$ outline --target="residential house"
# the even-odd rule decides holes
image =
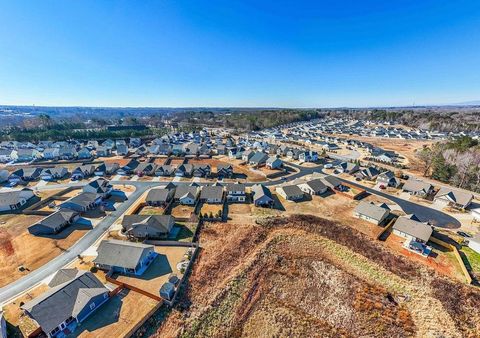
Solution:
[[[104,146],[100,146],[96,148],[96,156],[99,157],[106,157],[111,156],[112,148],[109,148]]]
[[[116,152],[118,156],[124,156],[128,154],[128,146],[125,144],[117,144],[116,148]]]
[[[182,164],[178,166],[175,171],[175,176],[180,177],[188,177],[192,176],[194,167],[193,166],[192,164]]]
[[[269,156],[265,153],[261,152],[256,152],[250,159],[248,163],[252,166],[259,167],[266,164],[266,162]]]
[[[25,187],[24,189],[5,192],[0,192],[0,212],[16,210],[21,209],[29,200],[35,196],[32,190]]]
[[[314,162],[318,161],[318,153],[314,151],[310,150],[309,151],[305,151],[301,152],[298,156],[298,160],[302,162]]]
[[[93,193],[99,195],[104,199],[108,197],[111,193],[113,188],[109,181],[101,177],[98,178],[94,180],[93,180],[84,186],[83,187],[83,192]]]
[[[41,154],[38,150],[34,149],[23,148],[17,150],[17,157],[15,161],[18,162],[31,162],[33,161],[41,158]]]
[[[376,181],[377,183],[386,187],[393,187],[397,188],[399,187],[401,183],[400,181],[395,175],[392,171],[387,171],[378,175]]]
[[[96,167],[93,165],[81,165],[73,170],[71,175],[71,179],[74,180],[81,180],[90,177],[94,174]]]
[[[47,168],[43,169],[41,173],[40,178],[45,181],[53,181],[61,179],[67,176],[68,174],[68,169],[65,167],[56,167],[52,168]]]
[[[38,235],[49,235],[58,233],[69,225],[77,221],[79,217],[79,213],[73,210],[65,209],[61,209],[49,215],[40,221],[30,226],[28,230],[31,234]]]
[[[145,200],[147,205],[152,206],[157,206],[166,207],[173,199],[175,193],[175,189],[159,188],[154,188],[156,189],[151,189],[148,193]]]
[[[468,243],[468,247],[475,251],[476,253],[480,254],[480,234],[476,234],[474,237],[469,239]]]
[[[221,179],[226,178],[230,178],[232,177],[234,173],[233,166],[229,164],[221,164],[217,165],[217,177]]]
[[[464,191],[448,188],[450,187],[442,187],[437,193],[434,198],[435,202],[436,202],[445,206],[451,206],[458,209],[465,209],[469,207],[475,196],[472,193]]]
[[[134,137],[129,139],[129,146],[135,148],[140,146],[141,144],[142,143],[140,138],[139,138]]]
[[[77,153],[77,158],[81,160],[91,159],[92,157],[92,152],[86,147],[82,147]]]
[[[72,197],[60,204],[60,208],[69,209],[79,212],[85,212],[99,206],[102,200],[102,196],[92,192],[83,192],[78,195]]]
[[[255,152],[251,150],[247,150],[242,153],[242,161],[244,161],[248,163],[249,163],[250,159],[255,155]]]
[[[374,167],[369,167],[364,169],[363,169],[356,173],[355,176],[356,177],[361,179],[365,179],[371,181],[377,180],[376,179],[380,173],[380,171]]]
[[[78,154],[74,146],[70,145],[66,145],[59,148],[58,156],[60,159],[67,160],[71,160],[77,158]]]
[[[416,196],[425,197],[429,195],[433,191],[433,187],[430,183],[410,177],[405,183],[402,188],[402,190]]]
[[[354,215],[359,218],[366,220],[374,224],[378,225],[382,223],[386,219],[390,213],[389,209],[376,205],[371,202],[362,201],[354,208]]]
[[[119,240],[102,240],[97,250],[97,256],[93,261],[94,265],[98,268],[102,270],[129,275],[141,276],[147,269],[157,256],[153,245],[148,245],[140,243],[135,243]]]
[[[156,164],[147,162],[140,162],[136,168],[134,169],[134,173],[139,176],[153,176],[155,173],[157,166]]]
[[[7,179],[11,182],[15,182],[18,183],[32,181],[39,179],[43,169],[38,167],[37,168],[31,167],[26,167],[28,168],[23,168],[16,170],[10,174],[9,179]]]
[[[8,180],[8,179],[10,175],[9,171],[7,170],[5,170],[1,169],[0,172],[0,183],[2,183]]]
[[[159,239],[168,237],[175,223],[175,219],[170,215],[142,215],[135,214],[131,215],[124,215],[122,222],[122,230],[129,238],[144,239]]]
[[[192,173],[194,177],[206,177],[210,176],[211,170],[211,169],[210,165],[206,164],[195,164],[193,167],[193,173]]]
[[[0,338],[7,338],[7,334],[6,321],[4,315],[4,313],[0,307]]]
[[[162,166],[158,166],[155,172],[155,175],[158,176],[171,176],[175,173],[176,167],[175,167],[171,165],[160,165]]]
[[[111,140],[112,139],[108,139],[104,141],[101,146],[110,150],[111,151],[115,146],[115,141]]]
[[[227,184],[226,187],[227,201],[230,202],[245,202],[246,200],[246,193],[245,184],[237,183],[233,183],[231,184]]]
[[[55,148],[51,147],[52,148],[46,148],[43,152],[43,158],[46,160],[55,160],[59,158],[59,148]]]
[[[187,205],[194,205],[196,202],[198,198],[200,190],[198,186],[194,186],[180,185],[176,188],[174,196],[174,200],[179,202],[180,204]]]
[[[311,195],[319,195],[323,194],[328,191],[328,186],[324,184],[322,180],[317,178],[317,179],[310,180],[302,183],[298,184],[298,186],[303,192],[308,194]]]
[[[103,163],[97,166],[94,172],[95,177],[96,176],[107,176],[115,174],[120,167],[118,163],[106,162],[108,163]]]
[[[284,185],[276,188],[276,192],[286,200],[289,201],[299,201],[303,199],[304,197],[304,192],[296,185]]]
[[[63,337],[75,331],[76,327],[91,315],[95,311],[109,299],[109,291],[97,278],[92,272],[83,270],[73,269],[61,269],[55,275],[49,283],[49,290],[25,304],[21,305],[21,309],[31,318],[36,322],[47,337]]]
[[[341,173],[353,174],[359,171],[359,167],[357,164],[349,162],[341,162],[337,167],[338,171],[343,172]]]
[[[206,202],[204,203],[216,204],[221,203],[223,202],[223,198],[224,192],[223,186],[217,185],[212,185],[208,186],[204,186],[201,191],[200,198],[200,200]]]
[[[270,169],[280,169],[283,165],[283,161],[276,156],[272,156],[268,158],[266,162],[266,167]]]
[[[272,196],[271,192],[267,187],[262,184],[256,184],[251,187],[251,189],[253,200],[254,205],[258,207],[258,206],[265,207],[273,207],[274,205],[274,200]]]
[[[140,163],[136,160],[132,159],[124,166],[117,171],[118,174],[123,175],[129,175],[133,173]]]
[[[424,244],[426,244],[430,238],[433,232],[432,227],[427,224],[420,222],[412,217],[400,216],[396,221],[393,227],[393,233],[406,239],[404,246],[412,250],[417,251],[424,253],[426,248],[425,248]]]
[[[18,158],[17,151],[13,149],[0,149],[0,162],[5,163],[16,161]]]

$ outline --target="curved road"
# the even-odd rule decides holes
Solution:
[[[133,185],[136,189],[128,198],[128,200],[120,204],[117,209],[102,219],[93,229],[88,232],[70,248],[49,262],[12,283],[0,288],[0,304],[5,303],[32,288],[74,260],[79,255],[90,247],[100,238],[101,238],[114,222],[147,190],[153,187],[166,185],[168,182],[117,181],[116,181],[110,181],[115,185]],[[407,214],[414,213],[423,221],[428,221],[438,227],[451,228],[456,228],[460,227],[460,222],[451,216],[440,211],[405,200],[364,186],[360,184],[337,177],[339,180],[363,189],[370,193],[386,198],[399,205]],[[297,179],[313,173],[320,173],[325,174],[322,170],[323,166],[305,167],[289,163],[289,165],[298,171],[284,179],[273,180],[264,182],[249,182],[245,185],[250,186],[260,183],[270,186]],[[172,182],[177,185],[189,184],[192,182]],[[198,183],[201,185],[207,185],[212,183]]]

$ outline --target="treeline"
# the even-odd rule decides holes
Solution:
[[[241,131],[257,131],[265,128],[269,128],[284,124],[301,121],[305,121],[321,117],[323,114],[316,110],[279,109],[267,109],[263,110],[247,110],[249,111],[236,110],[228,111],[220,113],[212,111],[197,111],[178,113],[174,114],[173,120],[183,126],[196,126],[219,127],[232,128]]]
[[[88,140],[105,139],[109,138],[114,139],[134,137],[151,137],[163,135],[167,132],[165,129],[150,128],[143,130],[124,130],[112,131],[104,129],[84,129],[78,128],[84,126],[73,124],[54,124],[50,126],[38,128],[13,128],[0,133],[0,141],[17,141],[24,142],[53,141],[76,140]]]
[[[411,127],[419,128],[432,131],[450,132],[471,131],[480,131],[480,112],[472,110],[467,111],[457,110],[445,110],[444,107],[442,111],[432,110],[422,110],[404,109],[398,110],[384,109],[362,110],[353,110],[331,111],[327,114],[331,116],[342,117],[349,116],[356,119],[363,120],[369,120],[381,122],[386,121],[398,124],[402,124]]]
[[[429,177],[462,188],[477,192],[480,192],[480,147],[478,141],[468,137],[463,137],[458,139],[446,142],[436,143],[430,147],[425,147],[420,150],[416,154],[421,163],[421,168],[425,177]]]

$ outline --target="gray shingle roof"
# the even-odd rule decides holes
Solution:
[[[356,213],[367,216],[375,220],[380,221],[390,212],[386,209],[376,205],[370,202],[362,201],[356,206],[355,211]]]
[[[151,189],[148,193],[146,199],[147,202],[167,202],[167,199],[169,195],[170,191],[169,189],[161,188],[157,188],[155,189]]]
[[[134,215],[125,215],[122,221],[122,226],[128,231],[133,229],[137,226],[141,225],[159,232],[165,233],[169,233],[172,227],[173,221],[172,223],[173,217],[170,215],[140,215],[136,214]]]
[[[429,225],[416,221],[410,218],[404,217],[399,217],[393,226],[393,230],[397,230],[415,237],[427,242],[432,234],[433,230]]]
[[[57,211],[50,215],[49,215],[39,222],[36,224],[41,224],[46,227],[54,229],[59,225],[64,223],[69,220],[76,215],[78,215],[78,212],[68,209],[61,209]]]
[[[38,297],[23,305],[22,308],[29,312],[30,314],[41,327],[44,331],[48,333],[70,317],[76,318],[92,298],[109,291],[90,271],[77,271],[74,278],[70,279],[63,277],[66,281],[53,287],[49,290]]]
[[[206,186],[202,188],[202,189],[200,197],[202,199],[222,199],[223,193],[223,186]]]
[[[103,240],[100,244],[97,250],[98,254],[93,262],[97,264],[120,267],[130,269],[134,269],[139,263],[142,257],[144,257],[145,253],[154,250],[153,246],[140,243],[136,243],[118,240]]]
[[[456,190],[446,187],[442,187],[436,195],[435,198],[442,197],[446,197],[454,202],[462,206],[467,205],[471,202],[474,197],[472,193],[464,192],[465,191]]]

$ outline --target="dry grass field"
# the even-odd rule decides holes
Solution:
[[[438,274],[433,270],[388,250],[383,246],[350,227],[312,216],[293,216],[266,221],[260,225],[218,223],[205,225],[201,235],[202,250],[189,280],[189,285],[181,295],[180,303],[169,315],[158,330],[156,337],[441,337],[477,337],[480,331],[480,314],[476,310],[480,304],[480,291]]]
[[[56,236],[50,237],[33,236],[27,230],[29,226],[42,219],[44,216],[18,215],[0,215],[0,287],[12,282],[34,270],[48,262],[66,250],[83,236],[89,230],[83,230],[73,227],[68,228]],[[20,265],[26,269],[23,272],[19,270]]]

